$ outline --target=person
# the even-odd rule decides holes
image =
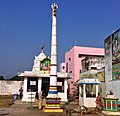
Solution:
[[[39,109],[43,108],[42,107],[42,91],[40,91],[39,94]]]
[[[46,95],[44,89],[42,92],[42,95],[45,99]]]
[[[35,98],[38,100],[39,99],[38,90],[35,95]]]
[[[100,110],[102,107],[102,102],[101,104],[102,99],[100,93],[98,93],[98,96],[96,98],[96,107]]]
[[[13,90],[12,91],[13,101],[14,103],[17,99],[18,94],[17,91]]]
[[[20,99],[22,99],[23,95],[23,91],[22,87],[19,89]]]

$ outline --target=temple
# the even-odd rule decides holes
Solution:
[[[61,72],[57,72],[57,44],[56,39],[57,41],[56,34],[56,12],[58,7],[54,2],[52,5],[52,32],[51,49],[51,58],[50,58],[45,55],[43,49],[44,47],[45,46],[41,47],[41,53],[37,56],[35,56],[34,63],[32,70],[33,71],[23,71],[25,72],[18,75],[24,77],[24,88],[23,97],[22,101],[29,101],[29,96],[31,91],[33,95],[34,94],[36,93],[34,92],[38,92],[42,91],[42,92],[46,98],[46,99],[60,99],[55,103],[58,103],[58,101],[67,101],[67,95],[68,85],[67,80],[71,77],[67,74],[69,73]],[[51,108],[47,106],[45,110],[46,112]],[[54,111],[56,109],[55,107]],[[56,100],[52,100],[54,101]],[[58,110],[58,107],[57,108]]]
[[[32,91],[34,95],[36,91],[37,92],[42,91],[45,97],[49,96],[48,95],[49,88],[50,82],[50,67],[51,59],[44,54],[43,49],[40,54],[37,56],[35,56],[34,63],[32,70],[33,71],[25,71],[18,76],[23,76],[24,78],[24,82],[23,86],[24,84],[23,91],[24,89],[22,101],[29,101],[29,93]],[[58,94],[61,99],[61,101],[67,101],[67,93],[68,85],[67,80],[70,78],[68,74],[69,73],[57,72],[57,88]]]
[[[42,47],[41,52],[38,56],[35,56],[34,64],[33,67],[32,71],[24,71],[24,73],[22,73],[18,76],[24,76],[24,88],[23,97],[22,101],[28,101],[34,102],[35,98],[35,93],[38,92],[38,93],[42,91],[43,95],[46,99],[46,104],[44,109],[44,112],[63,112],[63,110],[60,105],[60,102],[63,101],[68,101],[67,97],[68,89],[68,85],[67,80],[71,77],[67,74],[69,73],[61,72],[57,72],[57,41],[56,24],[56,16],[57,8],[58,8],[57,4],[54,3],[51,5],[52,9],[52,30],[51,47],[51,58],[47,57],[44,53],[43,50],[44,46]]]

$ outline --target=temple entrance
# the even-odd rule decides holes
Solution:
[[[36,77],[28,77],[27,80],[28,78],[27,85],[27,92],[31,92],[30,91],[34,92],[38,91],[38,78]]]
[[[41,88],[42,92],[43,97],[46,97],[48,94],[50,82],[50,78],[44,77],[46,78],[42,78],[42,90]]]

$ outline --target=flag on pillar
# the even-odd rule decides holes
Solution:
[[[45,46],[45,44],[40,48],[40,49],[42,52]]]

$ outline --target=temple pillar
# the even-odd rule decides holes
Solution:
[[[27,101],[28,100],[27,95],[27,77],[24,77],[24,83],[23,92],[23,96],[22,101]]]
[[[38,92],[42,91],[41,90],[42,84],[42,78],[39,77],[38,80]]]

